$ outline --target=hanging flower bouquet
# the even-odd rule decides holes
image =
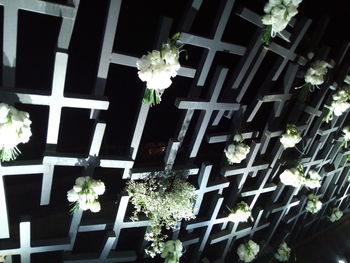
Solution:
[[[333,119],[333,114],[336,116],[341,116],[344,112],[348,110],[350,106],[349,99],[350,101],[350,87],[346,85],[344,85],[344,86],[338,89],[335,94],[331,95],[333,99],[330,106],[324,106],[329,109],[329,110],[327,114],[322,120],[328,122]]]
[[[292,17],[293,17],[298,13],[297,9],[302,0],[270,0],[264,7],[264,12],[266,13],[262,18],[262,24],[266,25],[264,33],[262,37],[262,42],[269,46],[272,37],[273,38],[278,34],[285,40],[289,42],[289,40],[284,37],[281,33],[287,26]]]
[[[280,262],[286,262],[288,261],[290,257],[291,249],[287,246],[286,242],[284,242],[280,244],[276,254],[274,255],[276,259]]]
[[[286,134],[285,132],[280,139],[280,141],[284,148],[291,148],[293,147],[302,140],[300,131],[298,129],[295,124],[287,124]]]
[[[280,175],[280,179],[283,184],[286,185],[292,186],[296,188],[300,187],[305,186],[311,189],[317,188],[321,186],[321,177],[318,173],[318,172],[314,170],[310,170],[307,177],[304,173],[304,168],[300,163],[297,168],[285,169]]]
[[[308,197],[307,205],[306,206],[306,210],[312,213],[313,214],[317,213],[322,207],[322,203],[317,196],[313,194],[309,194]]]
[[[240,260],[241,260],[244,262],[250,262],[254,260],[260,249],[259,245],[253,241],[251,240],[248,241],[238,246],[237,253],[238,255]]]
[[[31,121],[29,118],[29,113],[22,111],[20,111],[15,108],[14,107],[4,103],[0,103],[0,157],[1,161],[10,161],[15,159],[21,153],[17,146],[18,144],[23,143],[27,143],[32,134],[30,129]]]
[[[146,253],[152,257],[163,252],[164,241],[167,236],[162,233],[162,228],[171,229],[176,229],[177,222],[179,222],[183,219],[188,220],[195,218],[194,212],[195,188],[190,184],[178,176],[175,176],[171,178],[150,178],[139,182],[131,180],[127,183],[126,190],[130,198],[130,202],[134,205],[135,209],[133,216],[131,219],[137,221],[139,213],[144,213],[150,221],[150,226],[145,236],[145,240],[152,242],[150,247],[144,250]]]
[[[310,92],[314,92],[315,88],[319,89],[319,85],[321,85],[324,83],[326,74],[327,74],[328,68],[332,66],[331,65],[324,61],[320,60],[315,60],[317,61],[312,62],[304,77],[305,83],[305,84],[299,87],[294,88],[297,89],[302,89],[300,95],[301,101],[305,102],[309,93]]]
[[[343,145],[346,149],[347,148],[347,144],[349,140],[350,142],[350,126],[345,126],[342,130],[342,131],[344,135],[342,136],[342,140],[341,147],[343,147]]]
[[[174,240],[170,240],[165,243],[161,257],[166,259],[165,260],[164,263],[178,263],[181,261],[179,260],[182,255],[183,248],[182,243],[180,240],[172,241]]]
[[[331,214],[329,218],[330,222],[332,222],[332,223],[339,220],[343,215],[343,212],[338,209],[340,208],[333,208]]]
[[[138,75],[141,80],[147,82],[147,87],[143,99],[143,103],[152,105],[159,104],[164,90],[171,86],[172,82],[171,79],[177,76],[177,72],[180,68],[179,57],[180,53],[186,50],[180,49],[184,46],[178,44],[178,40],[180,36],[180,33],[176,33],[165,43],[163,43],[160,51],[154,50],[146,55],[143,55],[136,63],[138,71]],[[187,54],[186,57],[187,60]]]
[[[237,133],[234,137],[233,143],[229,145],[228,146],[224,151],[228,161],[231,165],[234,163],[239,163],[246,158],[246,157],[250,150],[250,148],[247,144],[243,143],[244,139],[243,139],[242,135],[238,134]]]
[[[239,203],[231,210],[230,208],[230,213],[228,217],[230,221],[235,222],[233,223],[243,222],[247,222],[250,217],[253,222],[253,220],[252,215],[251,217],[252,212],[248,205],[248,204],[243,201]]]
[[[97,200],[99,195],[102,195],[105,191],[105,186],[103,182],[99,180],[95,180],[88,176],[84,177],[78,177],[75,182],[75,184],[73,188],[67,192],[67,197],[68,201],[74,203],[73,208],[72,206],[71,212],[80,209],[84,211],[90,209],[90,211],[95,213],[100,211],[101,207],[99,201]]]

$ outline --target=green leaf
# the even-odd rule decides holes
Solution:
[[[264,44],[268,45],[270,44],[271,36],[272,29],[272,25],[267,25],[265,29],[263,35],[261,39]]]

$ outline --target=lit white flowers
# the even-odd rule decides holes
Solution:
[[[250,150],[250,148],[247,144],[243,143],[243,139],[242,135],[238,134],[237,133],[234,137],[234,142],[227,147],[224,151],[228,161],[231,164],[235,163],[239,163],[246,158],[246,157]]]
[[[177,46],[177,41],[180,35],[181,34],[177,33],[172,38],[167,40],[167,42],[163,44],[160,51],[154,50],[146,55],[143,55],[136,63],[138,71],[138,75],[141,80],[147,83],[147,88],[144,95],[143,102],[145,104],[159,104],[164,90],[171,86],[172,83],[171,78],[173,78],[177,75],[177,71],[180,69],[179,56],[181,47]]]
[[[29,113],[22,111],[18,110],[12,106],[4,103],[0,103],[0,157],[1,161],[10,161],[15,159],[21,153],[17,147],[18,144],[23,143],[27,143],[32,134],[30,129],[31,121],[29,118]]]
[[[317,213],[322,207],[322,203],[317,196],[313,194],[309,194],[308,196],[308,200],[306,206],[306,210],[312,213],[313,214]]]
[[[162,227],[169,229],[175,229],[177,223],[183,219],[188,220],[195,218],[194,212],[195,188],[190,184],[178,176],[166,178],[152,178],[137,182],[132,180],[127,183],[126,190],[130,198],[130,202],[134,205],[135,209],[132,220],[138,220],[138,213],[144,213],[150,221],[150,226],[145,236],[145,240],[152,242],[150,247],[144,251],[152,257],[163,252],[164,240],[167,236],[162,233]]]
[[[343,215],[343,212],[338,209],[340,208],[333,208],[331,214],[329,218],[330,222],[332,222],[332,223],[339,220]]]
[[[280,244],[278,249],[274,256],[275,256],[276,259],[281,262],[287,262],[289,260],[290,256],[291,249],[287,246],[286,242],[284,242]]]
[[[267,26],[265,30],[264,34],[261,40],[268,45],[270,42],[270,38],[275,37],[278,33],[282,38],[286,39],[281,33],[287,26],[291,18],[295,16],[298,12],[297,9],[302,0],[269,0],[269,2],[264,6],[264,10],[265,14],[262,18],[262,23]]]
[[[67,198],[69,202],[73,202],[75,203],[72,209],[72,211],[79,209],[86,211],[86,210],[90,209],[90,211],[95,213],[100,211],[101,207],[99,201],[97,200],[99,195],[102,195],[105,191],[105,186],[103,182],[99,180],[95,180],[88,176],[86,177],[78,177],[75,182],[75,184],[72,189],[67,192]]]
[[[237,223],[240,222],[247,222],[249,218],[253,218],[251,216],[252,212],[248,205],[248,204],[243,201],[242,201],[235,206],[234,209],[230,210],[230,213],[228,217],[230,221]]]
[[[333,114],[336,116],[340,116],[346,111],[350,108],[350,102],[349,104],[350,96],[350,87],[345,85],[337,90],[335,94],[332,95],[332,101],[330,106],[324,106],[329,109],[328,114],[324,117],[324,121],[328,122],[333,119]]]
[[[241,260],[245,262],[250,262],[254,260],[258,253],[260,249],[259,245],[253,241],[252,240],[248,240],[250,241],[244,243],[238,246],[237,253],[240,259]]]
[[[296,188],[300,187],[305,186],[311,189],[317,188],[321,186],[321,177],[318,173],[318,172],[314,170],[310,170],[307,176],[304,173],[304,168],[301,164],[296,168],[286,169],[280,174],[280,178],[281,182],[285,185],[292,186]]]
[[[342,130],[343,135],[342,138],[342,142],[341,146],[343,146],[347,147],[348,140],[349,142],[350,140],[350,126],[345,126]]]
[[[298,129],[295,124],[287,124],[287,128],[285,133],[284,133],[280,139],[280,141],[284,148],[291,148],[293,147],[302,140],[300,131]]]
[[[182,247],[182,243],[180,240],[172,241],[174,240],[170,240],[165,243],[162,254],[161,255],[162,258],[165,258],[165,262],[163,263],[178,263],[181,261],[179,260],[182,255],[183,245]]]
[[[318,87],[320,85],[324,83],[324,80],[326,73],[327,75],[328,67],[331,67],[331,65],[324,61],[320,60],[317,60],[313,62],[310,67],[307,71],[304,77],[305,82],[310,85]]]

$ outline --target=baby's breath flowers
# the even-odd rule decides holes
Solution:
[[[242,135],[238,134],[237,133],[234,137],[233,143],[228,145],[228,146],[224,151],[227,159],[230,164],[236,163],[240,163],[241,161],[245,159],[250,150],[250,148],[247,144],[243,143],[244,139],[243,139]]]
[[[292,17],[293,17],[298,13],[297,9],[302,0],[269,0],[269,2],[264,6],[264,10],[265,14],[262,18],[262,24],[266,25],[263,37],[262,38],[263,43],[269,45],[271,37],[274,38],[278,34],[284,39],[288,41],[281,33],[287,26]]]
[[[306,206],[306,210],[312,213],[313,214],[317,213],[322,207],[322,203],[317,196],[313,194],[309,194],[308,196],[308,200]]]
[[[18,144],[23,143],[27,143],[32,134],[30,126],[32,122],[29,118],[29,113],[22,111],[18,110],[12,106],[5,103],[0,103],[0,160],[5,162],[13,160],[21,153],[17,146]]]
[[[73,202],[75,204],[71,210],[73,212],[76,210],[80,209],[84,211],[90,209],[90,211],[95,213],[100,211],[101,207],[99,201],[97,200],[99,195],[102,195],[105,191],[105,186],[103,182],[99,180],[95,180],[88,176],[84,177],[78,177],[75,182],[75,184],[73,188],[67,192],[67,198],[69,202]]]
[[[167,236],[162,233],[162,228],[171,229],[176,229],[177,222],[181,221],[182,219],[187,220],[195,218],[194,212],[195,188],[190,184],[178,176],[168,178],[149,178],[142,181],[136,181],[132,180],[127,183],[126,190],[130,198],[130,202],[134,205],[135,209],[132,220],[138,220],[138,213],[144,213],[150,221],[150,226],[145,235],[145,240],[150,241],[151,243],[150,247],[144,251],[152,257],[163,252],[164,242]]]
[[[163,94],[164,90],[171,86],[172,83],[171,78],[176,77],[178,69],[180,69],[179,56],[182,50],[182,45],[178,45],[178,40],[180,36],[180,33],[176,33],[165,43],[163,43],[160,51],[154,50],[146,55],[143,55],[136,63],[138,71],[138,75],[141,80],[147,82],[147,88],[144,95],[143,99],[143,103],[152,105],[160,103],[162,94]]]
[[[284,133],[280,139],[280,141],[284,148],[291,148],[293,147],[302,140],[300,131],[298,129],[295,124],[287,124],[287,128],[285,133]]]

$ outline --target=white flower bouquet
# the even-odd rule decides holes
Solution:
[[[305,177],[304,182],[305,186],[311,189],[317,188],[321,186],[321,177],[318,172],[314,170],[310,170],[308,174],[308,177]]]
[[[312,213],[313,214],[317,213],[322,207],[322,203],[317,196],[313,194],[309,194],[308,197],[307,205],[306,206],[306,210]]]
[[[176,33],[169,39],[162,46],[160,51],[154,50],[146,55],[143,55],[136,63],[138,71],[138,75],[141,80],[147,83],[147,87],[143,99],[143,103],[152,105],[160,103],[162,94],[163,94],[164,90],[171,86],[172,82],[171,79],[177,76],[177,72],[180,68],[179,57],[180,53],[185,50],[181,49],[183,45],[178,45],[177,42],[180,36],[180,33]],[[187,60],[187,54],[186,57]]]
[[[161,257],[166,259],[165,260],[164,263],[178,263],[181,261],[179,260],[182,255],[183,248],[182,243],[180,240],[172,241],[174,240],[170,240],[165,243],[161,256]]]
[[[269,0],[269,2],[264,6],[264,10],[265,14],[262,18],[262,22],[266,27],[262,39],[263,43],[270,45],[271,36],[273,39],[278,33],[284,40],[288,41],[281,33],[287,26],[291,18],[295,16],[298,12],[297,9],[302,0]]]
[[[243,135],[237,134],[234,137],[234,141],[233,143],[228,145],[226,149],[224,151],[227,159],[230,164],[236,163],[240,163],[241,161],[245,159],[250,150],[250,148],[247,144],[243,143],[244,140],[242,136]]]
[[[343,146],[347,148],[347,144],[349,140],[350,142],[350,126],[345,126],[342,130],[343,134],[342,138],[342,142],[341,147],[343,147]]]
[[[259,245],[253,241],[251,240],[249,240],[249,241],[239,245],[238,250],[237,248],[237,253],[239,257],[239,259],[243,261],[244,262],[251,262],[254,260],[260,249]]]
[[[340,208],[333,208],[331,214],[329,218],[330,222],[332,222],[332,223],[339,220],[343,215],[343,212],[338,209]]]
[[[344,112],[348,110],[350,106],[349,99],[350,101],[350,87],[346,85],[337,90],[335,94],[331,95],[333,99],[330,106],[324,106],[329,109],[328,114],[322,119],[328,123],[328,122],[333,119],[333,115],[337,116],[341,116]]]
[[[18,110],[12,106],[4,103],[0,103],[0,157],[1,161],[10,161],[15,159],[21,153],[17,147],[18,144],[23,143],[27,143],[32,134],[30,129],[31,121],[29,118],[29,113],[22,111]]]
[[[276,254],[274,255],[276,259],[280,262],[286,262],[288,261],[290,257],[291,249],[287,246],[286,242],[282,242],[279,246],[279,247]]]
[[[176,175],[169,178],[151,178],[141,181],[134,181],[132,180],[127,183],[126,190],[130,198],[130,202],[134,205],[135,209],[133,216],[131,219],[137,221],[139,213],[144,213],[150,221],[150,226],[145,235],[145,240],[150,241],[151,243],[150,247],[144,251],[152,257],[162,252],[164,244],[163,241],[167,236],[162,233],[162,228],[171,229],[176,229],[176,224],[183,219],[188,220],[195,218],[194,211],[195,189],[192,185]]]
[[[237,223],[240,222],[247,222],[250,217],[253,221],[252,215],[251,217],[252,212],[248,205],[248,204],[243,201],[239,203],[231,210],[230,208],[230,212],[228,217],[230,221]]]
[[[95,213],[100,211],[101,207],[99,201],[97,200],[99,195],[102,195],[105,191],[105,186],[103,182],[99,180],[95,180],[88,176],[84,177],[78,177],[75,182],[75,184],[73,188],[67,192],[67,197],[68,201],[74,203],[73,208],[72,206],[71,212],[80,209],[84,211],[90,209],[90,211]]]
[[[280,139],[280,141],[284,148],[291,148],[293,147],[302,140],[301,134],[297,127],[293,124],[287,124],[287,126],[286,133],[282,134],[282,136]]]
[[[286,169],[279,175],[281,182],[285,185],[292,186],[296,188],[301,187],[304,185],[305,181],[305,176],[303,172],[303,168],[304,167],[300,166],[296,168]]]

